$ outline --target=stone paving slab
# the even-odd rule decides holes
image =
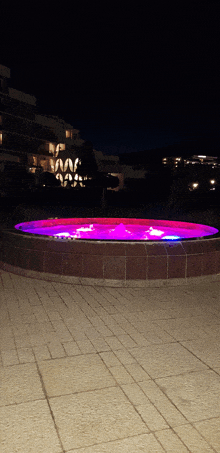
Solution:
[[[220,452],[220,280],[193,285],[145,288],[103,287],[38,280],[0,270],[0,452],[5,453],[147,453],[193,453]]]

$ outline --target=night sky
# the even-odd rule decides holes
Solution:
[[[39,7],[37,2],[16,2],[8,0],[1,7],[0,30],[0,63],[11,68],[11,86],[20,90],[37,96],[39,113],[58,115],[80,130],[82,138],[93,141],[94,148],[110,155],[139,150],[145,150],[153,155],[152,150],[184,141],[187,154],[187,142],[194,139],[195,149],[213,155],[220,155],[219,121],[220,117],[220,79],[219,44],[220,2],[216,0],[190,0],[141,2],[99,1],[45,2],[44,7]]]

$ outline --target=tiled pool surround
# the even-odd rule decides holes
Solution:
[[[204,278],[209,276],[214,278],[220,274],[220,235],[216,235],[200,238],[177,241],[134,241],[99,241],[59,239],[52,237],[25,233],[12,229],[0,231],[0,266],[5,269],[17,274],[44,279],[72,282],[78,284],[91,284],[115,286],[155,286],[159,284],[178,284],[178,282],[186,283],[197,277]]]

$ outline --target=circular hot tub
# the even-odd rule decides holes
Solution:
[[[219,233],[216,228],[205,225],[191,223],[149,219],[107,218],[75,218],[73,219],[51,219],[28,222],[17,224],[12,230],[1,230],[0,235],[1,248],[0,253],[1,267],[12,272],[32,277],[81,284],[90,284],[116,286],[150,286],[187,283],[193,279],[217,279],[220,272],[220,240]]]

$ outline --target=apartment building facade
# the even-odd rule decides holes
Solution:
[[[10,87],[10,69],[0,64],[0,168],[4,170],[4,165],[9,162],[17,164],[23,164],[29,172],[34,173],[42,171],[47,171],[55,174],[56,178],[61,181],[61,185],[65,186],[69,179],[73,185],[77,184],[77,177],[76,168],[79,160],[78,156],[79,152],[85,141],[80,138],[79,131],[62,119],[57,116],[39,114],[35,96],[27,94],[14,88]]]

